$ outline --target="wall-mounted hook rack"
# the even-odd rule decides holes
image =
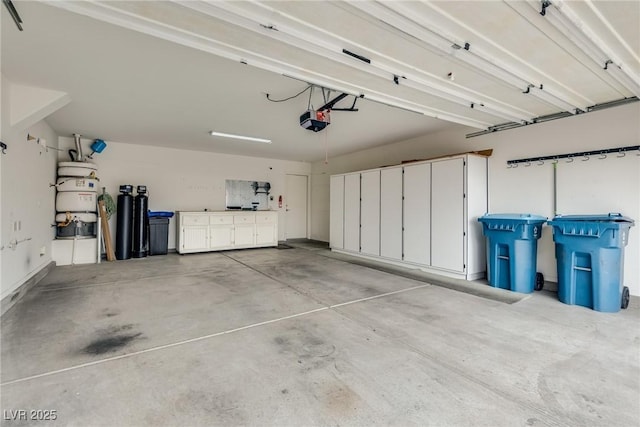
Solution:
[[[582,157],[584,161],[588,161],[591,156],[599,156],[600,160],[606,158],[608,153],[609,154],[617,153],[617,157],[624,157],[627,152],[636,151],[640,157],[640,145],[620,147],[597,150],[571,153],[555,155],[543,156],[528,158],[509,160],[507,161],[507,165],[511,165],[514,167],[521,163],[525,163],[528,167],[532,162],[538,162],[539,165],[544,164],[544,161],[549,160],[555,160],[557,164],[558,159],[567,159],[565,163],[570,163],[574,161],[574,158]]]
[[[4,142],[0,141],[0,152],[3,154],[7,154],[6,151],[8,147],[7,146]]]

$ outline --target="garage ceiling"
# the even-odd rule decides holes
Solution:
[[[640,1],[544,1],[509,1],[313,2],[195,1],[13,2],[23,20],[24,32],[17,29],[5,7],[2,11],[2,72],[11,82],[66,92],[73,101],[46,119],[61,136],[77,132],[89,137],[122,142],[283,159],[311,161],[393,142],[444,129],[463,126],[469,133],[537,122],[546,118],[586,112],[612,102],[637,100],[640,90]],[[316,133],[300,128],[299,117],[311,103],[314,109],[343,92],[350,95],[334,106],[348,109],[356,99],[357,112],[333,111],[328,129]],[[210,130],[272,139],[271,145],[210,137]],[[316,86],[310,99],[309,90],[285,102],[273,103],[266,98],[284,99],[303,91],[310,83]]]

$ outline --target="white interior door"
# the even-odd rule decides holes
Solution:
[[[380,256],[380,170],[365,172],[361,173],[361,227],[360,231],[361,253],[369,255]]]
[[[460,272],[464,272],[464,164],[462,158],[453,159],[434,162],[432,166],[432,178],[431,193],[432,205],[431,209],[432,215],[431,219],[432,225],[431,236],[432,240],[431,255],[432,266]]]
[[[403,194],[402,185],[402,168],[393,168],[381,170],[380,205],[380,256],[398,260],[402,260],[402,200]]]
[[[360,174],[355,174],[345,175],[344,228],[344,249],[356,252],[360,252]]]
[[[344,245],[344,175],[330,177],[330,247],[336,249],[343,249]]]
[[[307,238],[307,182],[307,176],[301,175],[288,175],[286,177],[285,215],[286,227],[286,239],[301,238]]]
[[[404,198],[403,221],[404,226],[403,235],[403,260],[423,265],[430,265],[431,259],[431,221],[430,214],[431,210],[430,199],[431,177],[431,167],[429,163],[404,167]]]

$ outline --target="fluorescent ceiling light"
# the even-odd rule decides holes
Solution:
[[[215,136],[236,139],[245,140],[255,142],[268,143],[269,145],[272,141],[268,139],[246,136],[231,134],[218,132],[214,131],[210,131],[209,133],[211,136]]]

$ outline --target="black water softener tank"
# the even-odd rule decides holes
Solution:
[[[120,193],[117,199],[117,212],[116,235],[116,241],[115,254],[117,260],[123,260],[131,258],[132,240],[133,210],[133,197],[131,193],[133,189],[132,185],[121,185],[119,188]]]
[[[140,184],[137,188],[137,194],[134,200],[134,214],[133,237],[133,257],[138,258],[147,257],[148,241],[148,218],[147,214],[148,208],[148,198],[146,194],[146,186]]]

